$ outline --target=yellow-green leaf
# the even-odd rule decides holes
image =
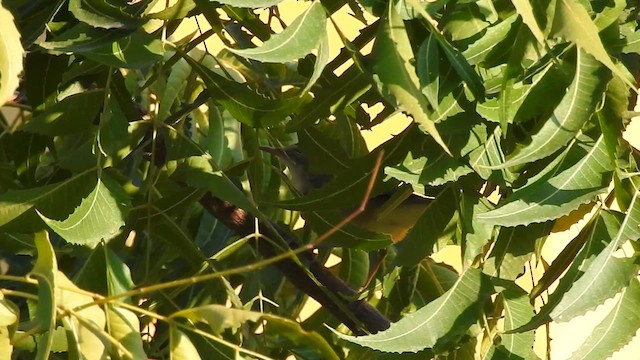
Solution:
[[[0,107],[13,97],[12,96],[19,83],[19,76],[23,67],[22,61],[23,49],[20,40],[20,35],[14,23],[12,14],[0,5],[0,34]]]

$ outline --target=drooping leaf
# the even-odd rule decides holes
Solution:
[[[264,62],[280,62],[282,63],[299,59],[310,53],[320,42],[325,37],[326,27],[326,15],[324,7],[320,1],[315,1],[312,5],[284,30],[280,33],[273,36],[259,47],[250,49],[237,49],[229,48],[229,51],[244,57]]]
[[[327,64],[329,60],[329,39],[326,33],[319,39],[318,52],[315,62],[313,72],[307,84],[300,94],[303,95],[312,88],[313,85],[315,84],[322,74],[322,72]]]
[[[606,317],[595,327],[591,333],[578,349],[571,355],[570,359],[601,359],[608,358],[630,342],[637,331],[640,327],[640,315],[636,310],[640,304],[640,284],[637,279],[633,279],[628,287],[623,289],[621,295],[616,304]]]
[[[551,30],[552,36],[559,36],[573,42],[600,62],[610,69],[612,73],[624,80],[627,85],[634,88],[634,80],[625,73],[621,71],[611,59],[604,46],[599,36],[599,31],[597,27],[582,4],[575,0],[557,0]]]
[[[531,32],[539,43],[544,43],[546,38],[536,19],[534,12],[534,8],[530,2],[525,0],[511,0],[517,12],[521,17],[524,23],[527,25]]]
[[[250,89],[244,84],[237,83],[234,81],[226,79],[184,54],[184,57],[205,82],[207,89],[210,93],[213,99],[226,109],[229,113],[239,121],[253,127],[266,127],[283,122],[296,108],[304,103],[307,98],[303,98],[293,95],[283,94],[281,98],[274,100],[266,98],[262,96]]]
[[[553,319],[559,321],[565,321],[593,309],[628,285],[630,280],[637,275],[638,266],[634,262],[634,258],[622,257],[617,257],[612,254],[625,242],[631,240],[638,240],[640,236],[640,197],[636,194],[618,231],[609,244],[596,258],[591,264],[582,277],[575,282],[569,291],[565,293],[562,299],[550,314]]]
[[[106,311],[109,334],[121,344],[123,348],[129,351],[132,355],[131,359],[142,359],[147,357],[144,349],[140,331],[140,322],[137,315],[131,311],[114,305],[110,305]]]
[[[342,334],[334,331],[342,339],[353,343],[380,351],[397,353],[408,352],[416,352],[432,347],[436,353],[449,342],[456,339],[467,331],[469,326],[478,319],[479,311],[483,304],[493,292],[492,287],[477,269],[470,268],[464,272],[455,285],[442,296],[415,312],[392,324],[389,329],[372,335],[355,337]]]
[[[481,79],[459,50],[454,47],[440,34],[436,34],[435,36],[444,54],[458,75],[466,84],[476,100],[484,100],[485,92],[484,86]]]
[[[569,142],[589,119],[599,99],[604,83],[604,72],[596,59],[582,51],[578,51],[578,57],[576,75],[566,94],[552,115],[532,137],[531,142],[508,157],[508,161],[501,166],[508,167],[526,163],[541,159],[556,152]]]
[[[175,326],[171,326],[169,330],[170,346],[170,354],[172,360],[201,360],[200,354],[198,353],[197,349],[193,344],[187,335],[185,334]]]
[[[526,323],[532,318],[534,311],[526,292],[515,285],[501,293],[502,297],[504,310],[504,331],[509,331],[517,328]],[[496,349],[496,353],[503,353],[498,356],[494,356],[493,359],[509,358],[538,359],[533,351],[534,335],[534,331],[529,331],[522,333],[509,333],[501,335],[501,343]]]
[[[80,205],[67,219],[60,221],[51,219],[39,213],[40,216],[48,226],[70,243],[94,247],[102,240],[108,241],[118,232],[123,225],[128,212],[129,202],[128,197],[121,186],[104,173],[93,191],[82,201]]]
[[[393,6],[393,2],[389,2],[388,9],[382,21],[373,51],[374,61],[374,70],[383,92],[395,100],[397,106],[412,116],[422,129],[431,135],[438,144],[447,152],[449,151],[435,126],[434,120],[429,117],[430,111],[428,101],[421,91],[419,81],[414,67],[411,63],[414,56],[402,19],[396,12]]]
[[[22,63],[23,49],[20,40],[20,34],[15,26],[12,14],[0,4],[0,21],[3,25],[0,28],[0,107],[13,97],[13,94],[19,84],[19,76],[23,67]]]
[[[513,331],[519,332],[532,330],[552,320],[549,315],[562,300],[564,295],[587,270],[595,260],[599,254],[603,252],[611,238],[618,232],[621,219],[615,213],[601,210],[597,212],[594,218],[582,229],[577,237],[558,255],[540,281],[531,292],[531,296],[538,296],[547,289],[563,274],[554,290],[549,296],[547,302],[529,322]]]
[[[553,163],[540,173],[541,178],[514,192],[511,196],[507,198],[508,202],[496,209],[478,216],[479,220],[505,226],[523,225],[558,218],[569,213],[580,205],[594,200],[596,195],[606,190],[613,166],[608,158],[603,137],[601,136],[594,142],[583,138],[584,144],[575,143],[569,150],[573,154],[583,153],[581,160],[566,169]],[[565,158],[561,155],[558,160]],[[569,157],[574,157],[571,153]]]
[[[36,262],[30,274],[38,280],[38,304],[34,318],[38,327],[38,332],[43,334],[38,341],[38,350],[36,356],[36,360],[44,360],[49,358],[53,340],[53,334],[56,322],[56,298],[55,294],[56,284],[56,274],[58,270],[56,256],[49,240],[48,233],[44,232],[37,233],[35,239],[38,255]]]

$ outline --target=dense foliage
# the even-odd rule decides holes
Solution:
[[[280,13],[295,1],[269,0],[135,0],[3,0],[0,7],[0,94],[2,133],[0,137],[0,357],[22,359],[200,359],[239,358],[360,359],[439,358],[534,359],[549,354],[549,324],[565,322],[591,311],[609,299],[615,303],[570,358],[605,359],[629,343],[640,326],[637,246],[640,234],[637,152],[622,136],[631,118],[640,47],[637,6],[623,0],[432,0],[308,0],[294,21],[283,21]],[[359,214],[356,209],[368,196],[391,194],[379,216],[403,215],[399,205],[414,193],[425,196],[425,211],[403,241],[393,244],[391,236],[344,221]],[[321,188],[302,194],[291,187],[284,160],[260,149],[261,145],[279,148],[294,144],[307,156],[311,171],[331,176]],[[397,118],[403,111],[414,123],[375,149],[368,149],[360,131]],[[548,235],[581,219],[580,227],[556,258],[542,257]],[[350,39],[335,13],[348,11],[362,29]],[[377,259],[382,248],[388,252],[373,281],[359,290]],[[335,30],[342,47],[336,56],[331,52],[328,29]],[[437,261],[443,249],[456,250],[448,264]],[[533,350],[535,329],[544,332],[542,344]],[[177,31],[197,18],[197,32]],[[322,306],[309,316],[310,296]],[[340,263],[327,269],[324,263],[332,254]],[[544,268],[541,278],[524,269]]]

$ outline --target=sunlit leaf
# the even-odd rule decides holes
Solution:
[[[532,137],[531,142],[508,157],[507,162],[501,166],[507,167],[534,161],[552,154],[561,148],[571,140],[588,120],[594,111],[604,84],[604,74],[602,68],[594,58],[582,51],[578,51],[578,60],[575,78],[561,102],[556,108],[553,114]]]
[[[630,342],[640,327],[640,315],[636,310],[640,304],[640,284],[637,279],[633,279],[628,287],[624,288],[616,304],[606,317],[600,322],[577,350],[571,355],[570,359],[583,359],[608,358]]]
[[[170,355],[172,360],[198,360],[202,359],[199,354],[196,348],[186,334],[185,334],[175,326],[171,326],[169,330],[170,334]]]
[[[613,256],[614,254],[623,243],[630,240],[638,240],[640,236],[640,202],[638,194],[636,194],[618,231],[609,244],[596,258],[591,264],[582,277],[575,282],[569,291],[565,293],[562,299],[550,314],[553,319],[559,321],[566,321],[572,318],[583,314],[599,305],[608,298],[612,297],[623,288],[628,286],[630,280],[637,275],[638,266],[634,262],[634,258]]]
[[[635,87],[635,82],[615,65],[604,47],[597,27],[582,4],[574,0],[559,0],[555,2],[556,4],[555,13],[551,30],[552,36],[560,36],[570,41],[574,42],[581,48],[607,67],[617,76],[624,80],[631,88]]]
[[[325,36],[326,18],[325,10],[320,1],[316,1],[312,5],[284,30],[280,33],[273,36],[259,47],[250,49],[229,49],[231,52],[244,57],[264,62],[283,62],[292,61],[303,57],[308,54],[315,48]]]
[[[23,67],[22,63],[23,49],[20,40],[20,34],[15,26],[12,14],[0,5],[0,21],[3,25],[0,28],[0,106],[4,105],[8,100],[12,99],[14,92],[19,84],[19,76]]]
[[[102,178],[98,182],[94,190],[83,200],[78,208],[66,219],[61,221],[50,219],[41,214],[41,218],[57,233],[70,243],[94,247],[102,240],[108,241],[117,233],[124,224],[124,220],[128,212],[128,197],[119,184],[108,176],[103,174]]]
[[[57,307],[55,292],[56,286],[57,260],[49,239],[48,233],[41,232],[36,235],[35,239],[38,255],[36,262],[30,274],[38,280],[38,304],[34,318],[38,327],[38,332],[44,334],[38,340],[36,360],[48,360],[53,341],[53,334],[56,322],[56,305]]]
[[[437,130],[434,121],[428,116],[431,112],[428,105],[428,101],[421,91],[415,68],[411,63],[414,56],[402,19],[393,8],[393,2],[389,2],[389,6],[383,20],[373,49],[374,59],[374,71],[382,88],[382,92],[392,97],[400,108],[410,114],[416,122],[440,144],[445,151],[450,152]]]
[[[525,291],[515,286],[506,290],[501,294],[502,296],[504,311],[504,331],[513,330],[528,322],[534,314],[534,310]],[[534,331],[512,334],[501,334],[501,342],[495,351],[508,358],[536,359],[538,357],[533,353],[534,335]],[[494,355],[493,359],[499,359],[503,357]]]
[[[469,326],[477,320],[483,303],[487,300],[493,291],[492,287],[478,270],[471,268],[466,270],[455,285],[442,296],[419,310],[406,316],[398,322],[392,324],[389,329],[372,335],[355,337],[342,334],[334,331],[340,338],[359,345],[386,352],[400,353],[405,352],[416,352],[428,348],[432,348],[437,352],[439,347],[445,346],[449,342],[456,339],[467,331]]]
[[[524,225],[558,218],[569,213],[580,205],[594,200],[596,195],[606,190],[609,177],[613,168],[608,158],[604,141],[602,135],[594,142],[589,141],[582,144],[571,145],[570,152],[577,154],[583,153],[581,159],[574,165],[564,169],[553,164],[541,172],[544,176],[540,179],[534,181],[519,189],[507,198],[508,202],[496,209],[478,216],[478,220],[485,221],[504,226]],[[575,157],[571,153],[569,157]]]

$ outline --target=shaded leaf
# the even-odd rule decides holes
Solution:
[[[49,208],[53,206],[52,204],[60,204],[60,202],[68,203],[70,198],[73,198],[79,188],[82,189],[87,185],[95,181],[90,174],[94,171],[86,171],[59,183],[44,186],[36,188],[20,190],[10,190],[0,196],[0,225],[4,225],[36,206],[39,210],[49,214]],[[46,208],[46,212],[42,207]]]
[[[447,187],[428,205],[425,211],[417,222],[409,232],[406,238],[401,242],[397,246],[398,253],[394,260],[395,264],[409,267],[418,264],[427,256],[433,252],[434,247],[442,235],[446,236],[446,232],[444,231],[451,222],[457,220],[454,216],[457,209],[457,199],[453,187]]]
[[[298,106],[302,105],[306,98],[284,94],[278,99],[274,100],[265,98],[247,87],[245,84],[241,84],[226,79],[200,64],[185,54],[184,57],[199,75],[205,83],[208,90],[214,100],[225,108],[234,118],[243,123],[253,127],[266,127],[277,124],[284,121]]]
[[[133,28],[139,23],[138,16],[146,3],[145,1],[130,4],[112,0],[70,0],[69,5],[69,9],[77,19],[95,27],[105,28],[109,29],[116,28]]]
[[[560,149],[572,139],[589,119],[594,111],[604,84],[604,72],[598,62],[591,56],[582,51],[578,51],[578,61],[575,77],[566,94],[552,115],[532,137],[531,142],[508,157],[508,161],[501,166],[507,167],[531,162],[548,156]]]
[[[169,331],[170,333],[170,355],[172,360],[198,360],[202,359],[199,354],[196,348],[188,337],[180,330],[175,326],[171,326]]]
[[[504,311],[504,331],[509,331],[517,328],[525,324],[532,318],[534,311],[527,293],[519,287],[515,286],[502,292],[502,296]],[[530,331],[522,333],[509,333],[501,335],[501,344],[497,346],[496,353],[502,353],[503,356],[494,356],[493,359],[498,359],[506,357],[508,359],[536,359],[538,358],[533,351],[534,335],[534,331]]]

